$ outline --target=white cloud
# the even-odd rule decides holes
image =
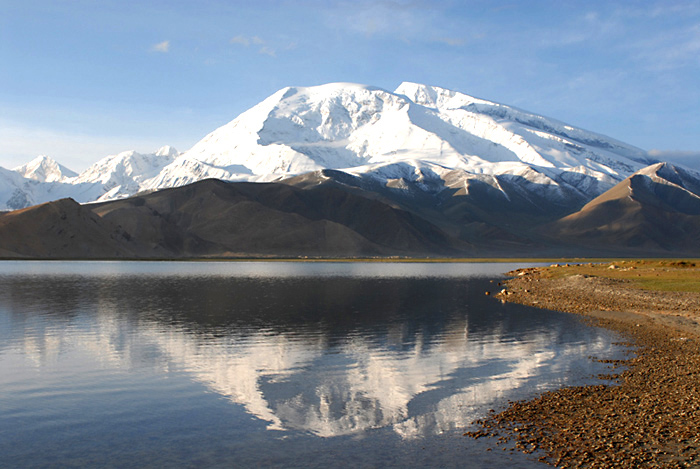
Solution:
[[[369,37],[378,36],[382,37],[392,36],[405,41],[415,38],[424,38],[426,33],[435,30],[435,25],[441,22],[442,18],[439,13],[441,8],[431,3],[415,2],[364,0],[350,2],[342,2],[338,4],[331,4],[325,11],[327,20],[331,27],[343,29]]]
[[[170,40],[166,40],[159,43],[153,45],[150,50],[153,52],[156,52],[165,53],[169,52],[170,46]]]
[[[443,38],[439,38],[435,39],[435,42],[443,43],[447,45],[455,47],[458,46],[464,45],[465,41],[465,40],[460,38],[446,37],[441,37]]]
[[[235,44],[241,45],[247,47],[251,45],[251,44],[256,45],[265,45],[266,41],[256,35],[251,37],[247,37],[243,35],[237,35],[230,40],[230,43]]]
[[[672,2],[668,0],[663,0],[651,5],[643,4],[634,5],[634,4],[621,6],[620,9],[630,16],[645,17],[656,19],[662,17],[688,17],[700,15],[700,4],[693,0],[688,1]]]
[[[267,46],[264,46],[260,48],[258,52],[261,54],[270,56],[271,57],[276,57],[276,55],[275,50]]]
[[[262,55],[267,55],[271,57],[276,57],[276,52],[274,48],[268,45],[267,46],[267,41],[256,35],[254,36],[248,37],[241,35],[237,35],[230,40],[230,43],[248,47],[252,44],[253,45],[262,46],[258,49],[258,53]],[[296,47],[296,43],[294,43],[292,47]]]
[[[237,35],[230,40],[230,43],[248,47],[252,44],[253,45],[262,46],[258,49],[258,53],[262,55],[267,55],[271,57],[276,57],[276,53],[275,49],[269,46],[266,41],[257,35],[248,37],[241,35]]]
[[[597,12],[589,12],[578,16],[572,17],[566,22],[545,29],[535,28],[522,31],[525,36],[531,36],[533,41],[537,46],[545,48],[557,48],[575,46],[582,46],[589,47],[593,44],[619,40],[614,38],[624,37],[625,25],[618,15],[601,15]]]
[[[231,44],[235,44],[242,45],[246,47],[250,46],[250,40],[242,35],[238,35],[238,36],[233,37],[230,41]]]
[[[646,69],[660,71],[672,70],[687,66],[700,66],[700,24],[694,26],[667,31],[637,42],[628,46],[635,54],[637,59],[646,64]]]

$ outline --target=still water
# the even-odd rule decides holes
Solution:
[[[573,316],[500,302],[483,292],[494,291],[500,274],[522,264],[419,264],[246,262],[224,263],[130,262],[0,262],[0,467],[83,466],[116,467],[498,467],[541,467],[534,457],[503,451],[486,439],[475,440],[462,436],[472,421],[513,401],[566,385],[596,382],[593,376],[608,370],[588,356],[613,357],[623,353],[612,332],[586,326]]]

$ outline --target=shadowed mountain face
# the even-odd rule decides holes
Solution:
[[[282,184],[229,183],[213,180],[208,180],[185,187],[166,190],[143,196],[102,204],[94,207],[94,212],[106,220],[121,226],[139,240],[184,255],[287,255],[334,256],[422,254],[437,253],[448,255],[455,252],[452,240],[436,227],[409,212],[393,208],[382,202],[326,185],[304,190]]]
[[[532,244],[527,233],[534,227],[560,218],[583,206],[588,200],[581,195],[568,193],[562,198],[546,198],[539,189],[524,190],[522,178],[486,175],[472,175],[468,177],[459,172],[448,173],[444,181],[437,182],[423,179],[415,180],[403,177],[392,180],[389,185],[367,176],[358,176],[335,170],[323,170],[280,181],[301,188],[329,185],[380,199],[393,206],[398,206],[429,220],[456,237],[468,240],[482,248],[511,243]]]
[[[700,250],[700,181],[696,175],[667,163],[663,163],[648,167],[634,174],[586,205],[580,210],[542,228],[540,232],[551,238],[580,246],[643,254],[659,255],[672,252],[699,254]]]
[[[146,254],[142,244],[132,238],[123,229],[100,217],[91,211],[89,206],[82,206],[71,199],[63,199],[43,204],[12,212],[0,213],[0,255],[4,257],[31,258],[109,258],[140,257]]]
[[[565,204],[558,200],[533,198],[532,193],[519,191],[520,184],[509,185],[508,179],[447,179],[441,187],[415,187],[419,182],[396,178],[395,187],[336,170],[317,171],[276,183],[229,183],[217,180],[207,180],[184,186],[99,204],[81,205],[66,199],[0,215],[0,256],[38,258],[167,258],[190,257],[307,257],[417,256],[466,257],[625,255],[700,255],[700,175],[666,164],[656,164],[639,171],[587,204]]]

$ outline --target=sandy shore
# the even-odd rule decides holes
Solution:
[[[620,332],[637,350],[629,359],[619,362],[603,360],[621,368],[612,375],[616,383],[567,388],[547,393],[533,400],[513,403],[504,411],[479,422],[481,430],[466,433],[471,437],[497,436],[500,445],[535,454],[544,462],[561,467],[648,467],[653,468],[700,467],[700,292],[660,291],[641,288],[633,276],[675,275],[674,266],[656,269],[632,262],[610,266],[573,265],[517,270],[497,294],[501,300],[584,315],[602,326]],[[682,271],[687,285],[695,274],[700,282],[700,269],[693,266]],[[605,269],[614,274],[610,279]]]

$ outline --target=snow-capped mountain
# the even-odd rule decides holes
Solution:
[[[78,174],[71,170],[61,165],[47,155],[41,155],[26,164],[15,168],[13,170],[26,178],[42,182],[65,182],[69,179],[77,176]]]
[[[0,210],[13,210],[66,197],[70,197],[81,203],[109,200],[130,196],[140,191],[142,182],[157,175],[164,167],[175,159],[179,154],[173,147],[165,146],[153,153],[143,155],[132,150],[105,157],[79,174],[57,163],[49,157],[41,156],[11,171],[0,167]]]
[[[37,181],[23,177],[22,175],[14,171],[8,170],[0,167],[0,201],[0,209],[7,210],[13,210],[23,208],[34,204],[35,199],[33,195],[35,189],[39,184]]]
[[[142,190],[143,183],[157,176],[161,170],[175,159],[179,154],[175,149],[169,146],[164,146],[154,153],[150,154],[141,154],[134,151],[127,151],[104,158],[92,165],[75,178],[72,183],[78,185],[91,184],[102,192],[94,200],[99,201],[110,200],[130,196]]]
[[[205,137],[187,152],[180,154],[168,147],[148,155],[126,152],[102,159],[77,176],[67,178],[67,171],[61,171],[62,178],[41,181],[38,171],[16,168],[23,177],[34,173],[37,184],[24,192],[22,181],[13,183],[12,190],[0,187],[0,209],[19,208],[22,191],[28,204],[69,196],[81,202],[102,201],[129,196],[141,191],[180,186],[207,178],[214,178],[230,181],[275,181],[314,171],[334,169],[398,190],[410,185],[432,194],[447,190],[467,194],[475,181],[487,185],[507,198],[511,196],[505,186],[516,187],[518,191],[557,201],[563,205],[574,202],[580,206],[652,162],[644,151],[607,137],[524,111],[441,88],[405,82],[393,92],[374,87],[344,83],[319,86],[284,88]],[[8,190],[16,202],[8,204]]]
[[[306,88],[284,88],[210,134],[164,169],[157,180],[150,181],[150,188],[177,186],[207,177],[235,180],[269,181],[320,169],[337,169],[358,175],[366,175],[385,182],[399,178],[444,180],[448,172],[459,171],[467,178],[482,175],[502,175],[525,179],[539,185],[552,187],[567,186],[586,194],[597,195],[649,163],[644,151],[603,136],[571,127],[557,121],[441,88],[404,82],[395,92],[361,85],[339,83]]]

